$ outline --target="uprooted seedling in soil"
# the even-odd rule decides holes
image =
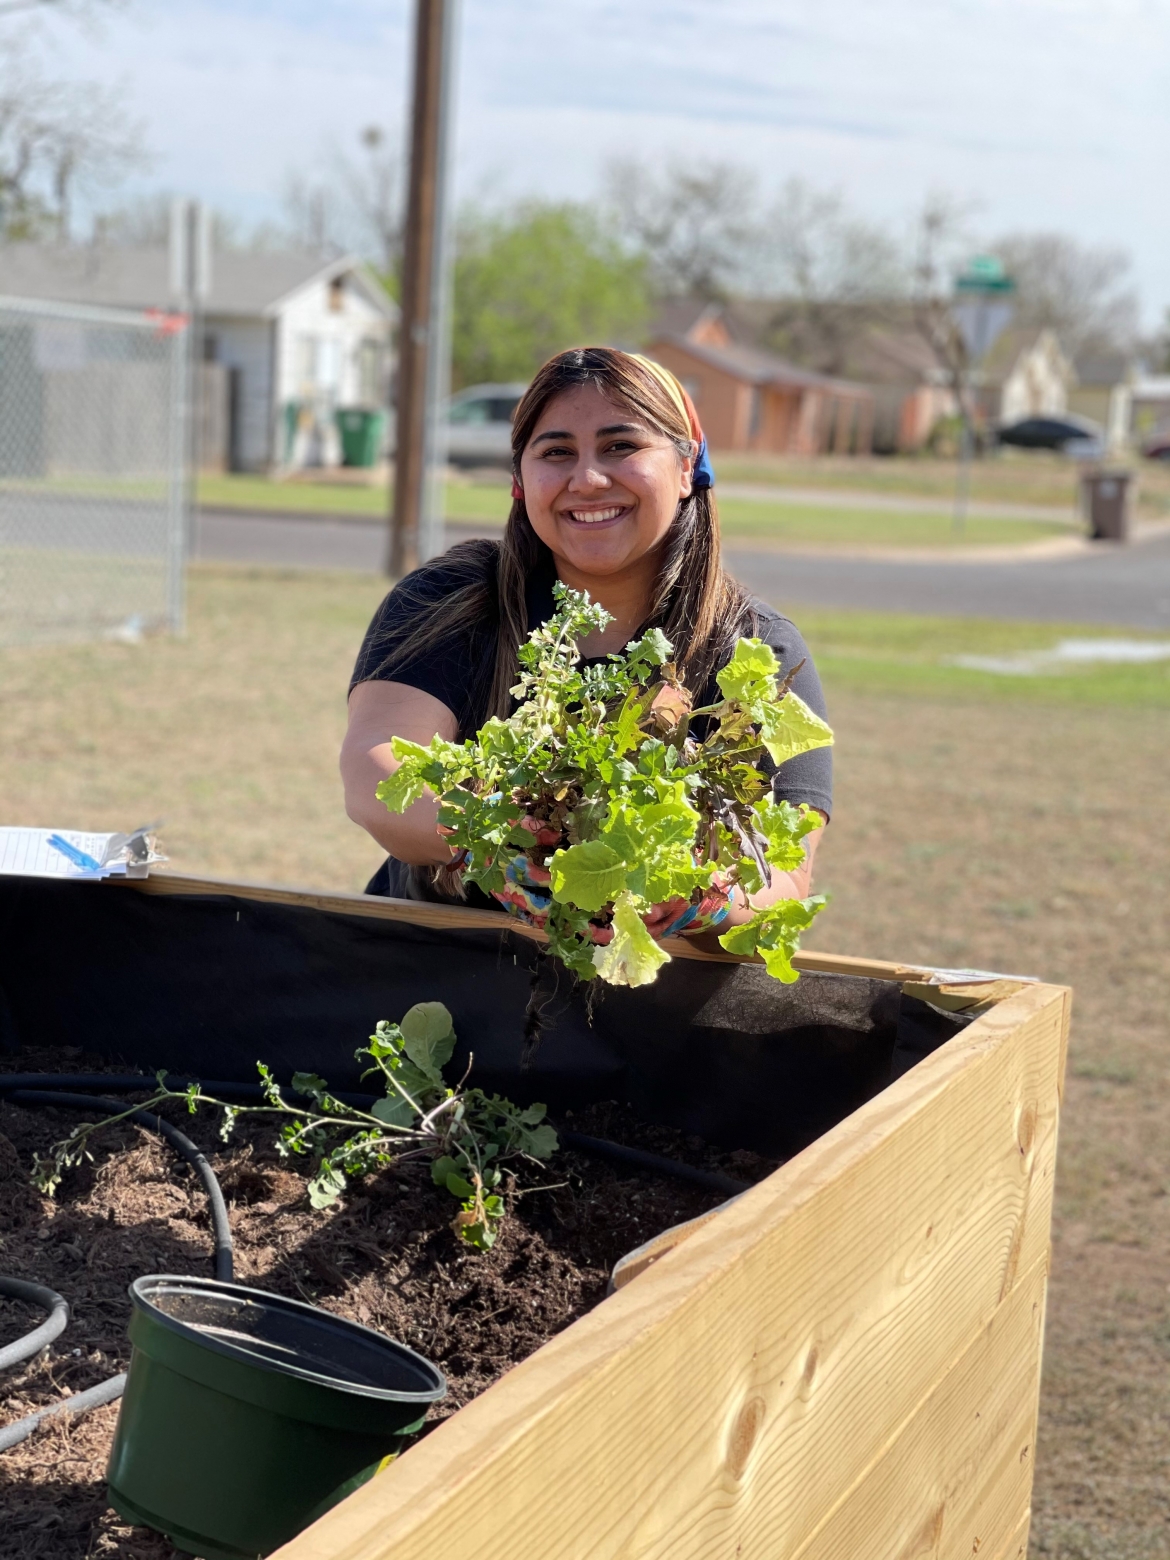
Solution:
[[[322,1208],[334,1203],[350,1180],[410,1159],[430,1158],[432,1179],[461,1202],[452,1226],[461,1241],[483,1251],[494,1245],[505,1212],[501,1166],[519,1158],[543,1164],[559,1147],[542,1103],[523,1108],[500,1096],[444,1081],[442,1069],[451,1059],[456,1041],[451,1015],[441,1002],[415,1004],[397,1024],[383,1020],[356,1056],[373,1060],[362,1077],[379,1076],[386,1093],[366,1111],[335,1098],[324,1079],[309,1073],[294,1073],[292,1091],[312,1103],[307,1107],[288,1103],[268,1066],[257,1063],[266,1100],[262,1105],[234,1105],[205,1094],[197,1082],[180,1091],[166,1087],[164,1073],[158,1073],[158,1090],[148,1100],[128,1107],[126,1113],[79,1125],[35,1163],[34,1181],[40,1190],[51,1196],[66,1169],[92,1157],[88,1146],[94,1134],[139,1110],[153,1110],[166,1101],[182,1101],[193,1115],[202,1104],[222,1110],[221,1137],[227,1141],[240,1115],[272,1115],[282,1120],[276,1146],[283,1157],[311,1156],[318,1161],[307,1191],[312,1206]]]

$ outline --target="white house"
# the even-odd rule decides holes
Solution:
[[[999,424],[1006,425],[1028,417],[1063,414],[1068,411],[1070,392],[1078,382],[1074,366],[1062,349],[1055,333],[1049,328],[1035,330],[1008,329],[997,340],[976,371],[975,380],[979,397],[990,417]]]
[[[302,464],[334,464],[339,457],[333,414],[338,407],[386,407],[389,399],[392,333],[399,311],[368,267],[353,255],[327,260],[303,253],[217,252],[212,260],[210,292],[203,315],[201,351],[204,362],[201,415],[204,463],[256,471]],[[169,255],[166,247],[0,245],[0,295],[137,309],[171,307]]]

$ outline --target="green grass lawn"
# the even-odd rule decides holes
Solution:
[[[726,497],[719,503],[723,532],[728,541],[758,541],[776,545],[815,549],[922,548],[949,550],[957,546],[1013,546],[1076,534],[1073,527],[1057,521],[969,518],[957,532],[950,514],[851,509],[844,502],[840,508],[826,508],[785,501],[779,494],[773,502]]]
[[[725,535],[730,539],[748,539],[805,548],[951,548],[955,546],[1012,546],[1069,534],[1072,528],[1057,521],[969,518],[961,534],[955,534],[950,514],[941,505],[938,514],[852,509],[846,499],[839,508],[823,508],[786,500],[779,488],[775,500],[724,498],[719,505]],[[201,504],[282,512],[343,514],[381,522],[386,515],[387,495],[383,489],[335,483],[274,482],[261,476],[202,476],[198,487]],[[445,487],[445,510],[448,520],[481,525],[503,525],[510,506],[509,489],[504,483],[454,481]]]
[[[944,505],[953,500],[956,482],[956,461],[923,456],[871,457],[824,456],[809,458],[716,452],[712,455],[721,483],[749,483],[792,488],[863,492],[939,499]],[[1076,503],[1081,468],[1056,452],[1005,451],[972,463],[969,496],[976,502],[1064,507],[1072,515]],[[1170,514],[1170,463],[1132,459],[1126,462],[1137,476],[1139,508],[1149,519]]]
[[[1166,644],[1169,636],[1110,628],[837,610],[788,604],[784,606],[804,633],[828,691],[871,692],[957,703],[1057,703],[1170,707],[1170,659],[1141,664],[1075,663],[1030,675],[1006,675],[951,664],[956,656],[1013,657],[1029,652],[1048,651],[1064,640],[1138,640]]]

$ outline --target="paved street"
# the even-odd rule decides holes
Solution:
[[[753,592],[782,607],[797,604],[954,616],[1112,624],[1134,628],[1170,629],[1170,537],[1124,547],[1102,544],[1102,552],[1067,558],[988,562],[896,561],[726,549],[727,565]]]
[[[1111,624],[1135,628],[1170,629],[1170,538],[1164,536],[1127,547],[1102,546],[1100,553],[1066,558],[995,562],[882,560],[757,550],[733,545],[727,548],[728,565],[756,593],[782,607],[799,604],[931,614]],[[201,514],[196,527],[195,556],[206,559],[312,568],[329,568],[376,572],[383,566],[384,528],[368,521],[219,512]],[[448,527],[451,541],[476,534],[474,527]]]

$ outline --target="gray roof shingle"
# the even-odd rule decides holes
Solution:
[[[125,308],[165,308],[173,305],[167,249],[112,246],[57,246],[21,243],[0,245],[0,294],[72,303]],[[320,255],[292,252],[257,253],[216,251],[212,261],[212,288],[206,307],[209,314],[257,318],[273,310],[283,298],[315,279],[353,271],[366,295],[392,319],[398,311],[362,263],[352,255],[324,261]]]

